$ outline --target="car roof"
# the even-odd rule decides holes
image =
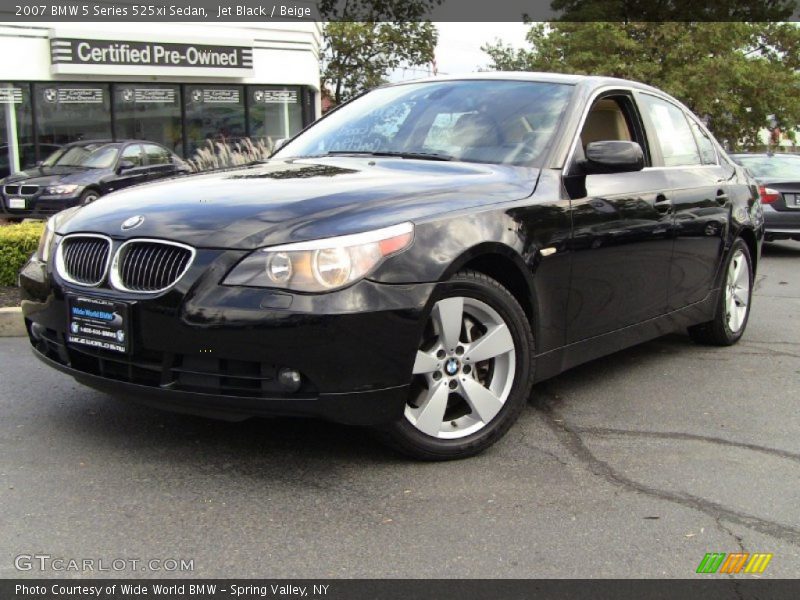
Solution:
[[[800,154],[788,152],[781,152],[777,153],[769,152],[752,153],[748,152],[729,153],[730,157],[762,157],[766,158],[779,157],[796,157],[800,159]]]
[[[142,143],[153,144],[161,146],[158,142],[153,142],[148,140],[126,139],[117,140],[105,139],[94,139],[90,140],[82,140],[65,144],[64,147],[82,146],[94,144],[117,145],[122,145],[130,143]]]
[[[662,90],[653,87],[636,81],[604,76],[567,74],[547,72],[501,71],[490,71],[456,75],[444,75],[401,82],[389,85],[400,85],[412,83],[418,83],[473,80],[482,81],[523,81],[566,84],[571,85],[580,85],[590,88],[598,88],[612,86],[627,87],[656,92],[664,94]]]

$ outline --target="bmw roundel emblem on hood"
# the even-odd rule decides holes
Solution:
[[[135,216],[131,217],[124,221],[121,226],[121,230],[128,230],[136,228],[140,226],[144,221],[144,217],[140,215]]]

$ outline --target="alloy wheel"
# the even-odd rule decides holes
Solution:
[[[726,296],[726,317],[728,327],[732,333],[736,333],[743,327],[747,314],[750,298],[750,268],[747,258],[741,249],[737,249],[729,265],[726,282],[725,292]]]
[[[422,433],[440,439],[454,439],[466,437],[482,429],[496,417],[503,407],[512,389],[516,366],[514,341],[508,326],[499,313],[486,303],[475,298],[458,296],[444,299],[435,304],[414,363],[411,397],[405,409],[405,418]]]

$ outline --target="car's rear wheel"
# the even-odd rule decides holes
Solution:
[[[737,342],[743,336],[749,317],[753,284],[753,273],[751,256],[747,244],[741,239],[736,239],[727,258],[722,289],[719,296],[715,318],[711,321],[689,328],[691,338],[699,343],[723,346],[728,346]]]
[[[386,431],[389,443],[404,453],[424,460],[445,460],[463,458],[479,453],[500,439],[514,422],[525,405],[532,383],[533,338],[527,317],[514,296],[493,279],[479,273],[467,271],[460,273],[441,286],[422,335],[413,368],[411,390],[403,417]]]

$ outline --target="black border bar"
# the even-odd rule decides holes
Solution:
[[[800,20],[800,0],[714,0],[707,2],[692,0],[425,0],[411,5],[401,0],[146,0],[0,0],[0,20],[8,23],[31,22],[230,22],[253,21],[267,22],[308,21],[386,21],[517,22],[527,19],[533,21],[632,21],[667,22],[726,21],[775,22]]]
[[[185,580],[177,579],[155,580],[76,579],[0,580],[0,598],[7,600],[80,600],[85,599],[108,600],[154,599],[185,600],[505,600],[710,600],[794,600],[800,596],[800,580],[776,580],[735,577],[703,576],[692,580],[402,580],[367,580],[201,579]]]

